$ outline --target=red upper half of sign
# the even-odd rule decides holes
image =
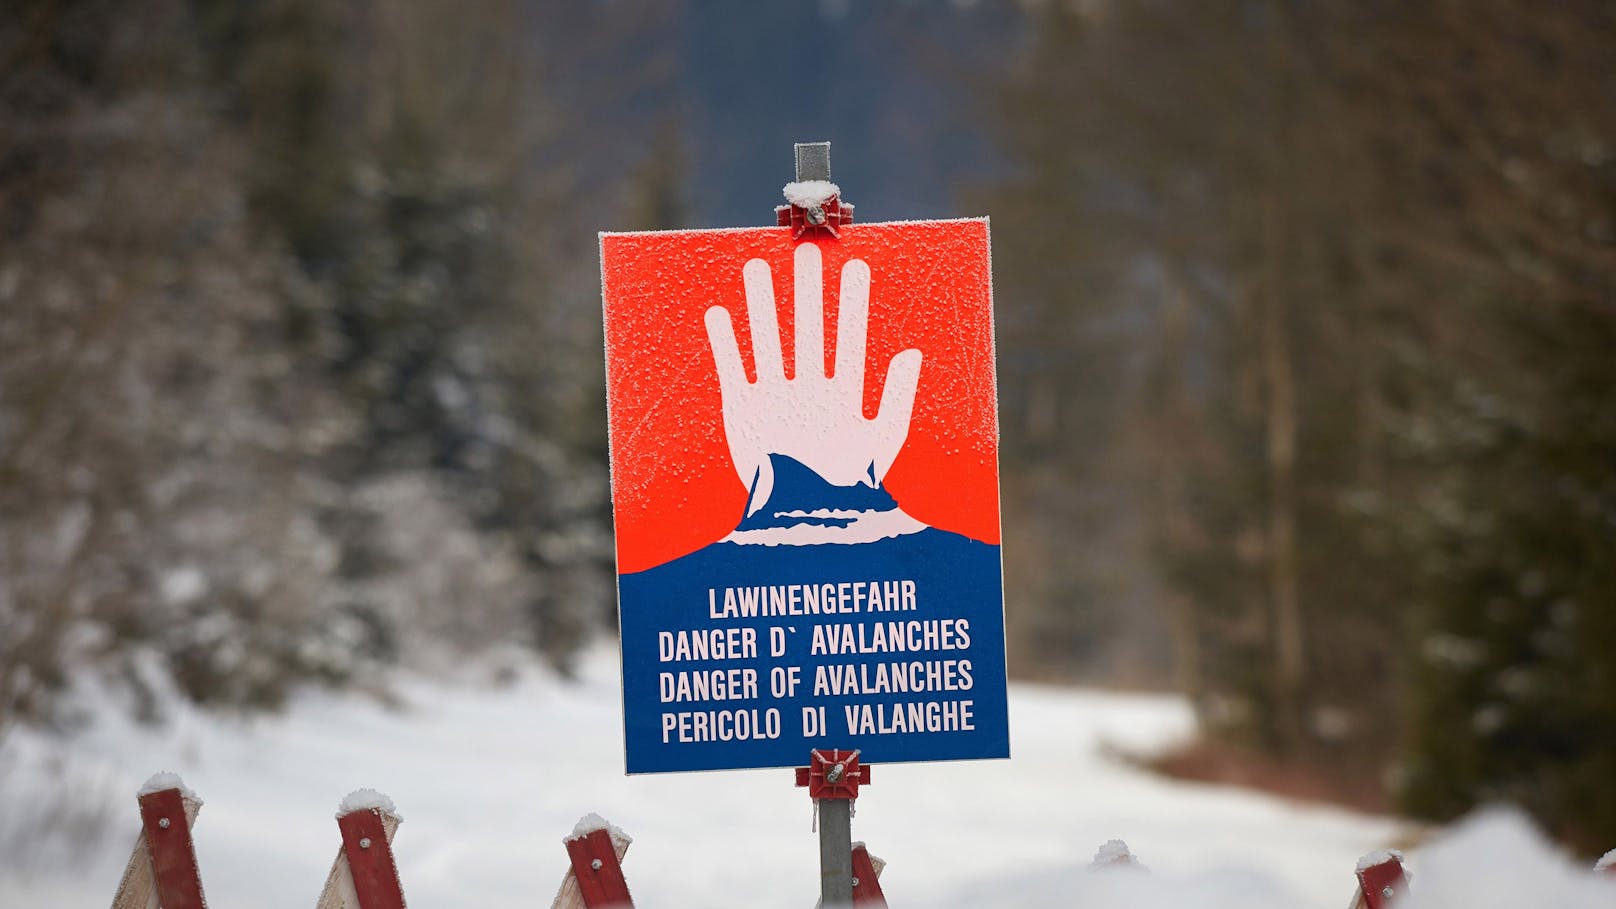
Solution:
[[[749,493],[731,460],[716,364],[703,318],[714,305],[727,309],[748,381],[756,380],[743,268],[756,258],[768,264],[777,310],[785,377],[795,377],[794,250],[788,227],[750,229],[609,234],[601,236],[613,496],[619,572],[628,573],[650,568],[719,540],[737,527]],[[863,416],[875,418],[893,357],[904,350],[919,349],[922,360],[909,430],[883,482],[903,510],[924,523],[996,545],[1000,538],[989,244],[986,220],[849,225],[839,239],[815,241],[823,259],[824,374],[834,374],[843,266],[852,259],[866,263],[870,277]]]

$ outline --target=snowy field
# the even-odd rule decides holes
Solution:
[[[353,788],[374,787],[393,797],[405,819],[394,845],[409,903],[417,909],[547,907],[566,865],[561,839],[584,813],[596,811],[635,836],[624,871],[641,907],[810,907],[818,896],[811,804],[788,769],[625,778],[622,768],[616,657],[597,650],[571,684],[534,668],[502,689],[401,680],[394,710],[355,696],[306,695],[282,717],[231,722],[182,708],[164,730],[105,716],[69,744],[15,733],[0,750],[0,908],[98,907],[109,903],[137,828],[134,792],[156,770],[175,770],[206,800],[196,828],[196,845],[210,904],[224,909],[312,908],[338,844],[336,804]],[[1398,823],[1249,793],[1156,778],[1107,755],[1156,749],[1188,735],[1191,717],[1175,698],[1013,685],[1011,761],[881,766],[859,804],[853,834],[889,863],[882,886],[895,907],[1095,906],[1342,909],[1360,854],[1394,844],[1401,837]],[[1457,887],[1484,881],[1473,901],[1453,906],[1614,905],[1615,888],[1559,861],[1513,816],[1486,816],[1410,860],[1433,898],[1446,873]],[[1540,898],[1548,885],[1563,887],[1562,898],[1493,903],[1519,874],[1488,882],[1487,874],[1455,874],[1488,850],[1494,879],[1529,852]],[[1093,853],[1107,839],[1124,838],[1151,874],[1086,870]]]

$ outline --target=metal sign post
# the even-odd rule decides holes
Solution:
[[[840,751],[811,751],[810,767],[798,769],[798,785],[808,787],[816,805],[821,874],[821,907],[852,906],[853,880],[851,823],[852,807],[862,775],[858,769],[858,751],[845,758]],[[793,204],[776,208],[777,224],[792,227],[794,239],[805,234],[839,236],[840,225],[853,221],[853,206],[842,203],[837,193],[825,199],[812,201],[805,205]],[[794,144],[795,178],[798,184],[814,181],[830,183],[830,142]]]
[[[859,751],[825,750],[812,750],[810,766],[796,769],[797,786],[808,788],[810,797],[815,800],[818,823],[821,872],[821,900],[824,907],[840,907],[853,905],[854,883],[851,826],[852,807],[860,786],[870,782],[870,767],[860,765]]]
[[[851,800],[829,799],[819,801],[819,844],[821,871],[821,904],[826,907],[846,906],[852,903],[851,820]]]

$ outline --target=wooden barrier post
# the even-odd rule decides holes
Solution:
[[[362,789],[350,793],[340,804],[336,817],[343,841],[317,903],[317,909],[406,909],[391,843],[402,820],[390,798],[376,790]]]
[[[633,838],[592,812],[579,820],[571,836],[563,840],[570,859],[570,867],[552,904],[552,909],[602,909],[624,907],[632,909],[633,902],[620,864]]]
[[[857,842],[852,845],[851,853],[852,881],[852,903],[856,906],[868,906],[886,909],[887,905],[879,883],[879,876],[885,865],[884,861],[868,852],[866,845],[862,842]]]
[[[1408,892],[1407,876],[1402,864],[1402,854],[1394,849],[1367,854],[1359,860],[1356,872],[1359,888],[1352,909],[1387,909],[1396,898]]]
[[[112,903],[112,909],[146,909],[157,906],[167,909],[205,909],[191,829],[202,803],[176,774],[159,773],[152,776],[137,793],[143,828]]]

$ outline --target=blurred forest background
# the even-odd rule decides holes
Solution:
[[[89,676],[116,684],[134,712],[160,720],[160,689],[232,710],[272,709],[300,684],[371,686],[383,666],[445,671],[466,654],[536,651],[558,665],[615,627],[595,231],[769,223],[797,141],[832,139],[836,177],[864,220],[988,214],[994,229],[1011,669],[1023,678],[1182,689],[1203,719],[1210,754],[1328,782],[1331,796],[1442,819],[1498,798],[1524,804],[1562,840],[1591,853],[1616,842],[1616,10],[1606,0],[1138,0],[764,3],[631,0],[11,0],[0,13],[0,722],[71,726],[70,686]]]

